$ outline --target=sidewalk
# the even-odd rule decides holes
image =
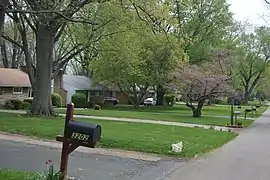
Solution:
[[[196,128],[200,128],[209,129],[212,127],[215,130],[220,131],[220,130],[224,131],[233,130],[233,128],[229,128],[221,126],[216,126],[197,124],[186,123],[174,122],[165,121],[151,120],[142,119],[124,118],[111,117],[93,116],[79,115],[75,115],[72,117],[79,118],[93,119],[104,120],[114,121],[129,122],[139,123],[156,124],[164,125],[175,126]],[[25,111],[15,110],[17,111],[11,110],[0,110],[0,112],[11,113],[25,114]],[[65,116],[65,114],[60,114],[61,116]]]
[[[256,122],[246,129],[234,140],[230,142],[224,146],[220,149],[208,155],[197,160],[193,160],[182,166],[180,166],[169,176],[162,179],[165,180],[225,180],[269,180],[270,178],[270,132],[270,109],[268,109],[262,116],[255,121]]]

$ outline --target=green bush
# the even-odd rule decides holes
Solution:
[[[82,93],[77,93],[73,95],[72,98],[72,102],[73,102],[75,107],[78,108],[86,108],[87,106],[86,95]]]
[[[164,95],[166,103],[170,106],[173,106],[175,102],[175,95],[171,94],[165,94],[165,97]]]
[[[52,101],[52,105],[56,107],[61,107],[62,105],[62,98],[58,93],[54,93],[52,94],[51,95]]]
[[[96,104],[95,106],[94,104],[94,110],[101,110],[101,106]]]
[[[31,104],[32,106],[33,100],[34,99],[27,98],[29,99],[24,99],[23,102],[27,102]]]
[[[23,102],[21,100],[17,99],[10,99],[12,100],[7,100],[5,103],[4,108],[6,109],[17,110],[22,109],[22,104]]]
[[[8,110],[12,109],[10,110],[14,109],[14,105],[11,100],[7,100],[4,105],[4,109],[10,109]]]
[[[93,106],[96,105],[96,104],[102,106],[104,106],[104,101],[103,97],[95,96],[94,97],[90,97],[88,104],[88,108],[90,109],[95,107]]]
[[[22,102],[22,109],[27,110],[29,110],[31,106],[32,105],[28,102]]]
[[[216,104],[223,105],[227,105],[228,104],[227,101],[220,99],[215,99],[214,102]]]
[[[14,109],[17,110],[22,109],[22,104],[23,102],[22,101],[18,99],[15,99],[10,101],[13,103],[14,107]]]

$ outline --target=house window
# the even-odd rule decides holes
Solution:
[[[94,91],[90,91],[90,96],[95,96],[95,92]]]
[[[22,94],[23,92],[23,88],[19,87],[15,87],[17,88],[13,88],[13,94]]]
[[[30,98],[34,97],[34,94],[32,89],[30,88],[29,87],[28,94],[29,99]]]
[[[95,95],[96,97],[100,95],[100,93],[99,92],[95,92]]]

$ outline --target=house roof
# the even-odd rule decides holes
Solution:
[[[12,69],[4,68],[0,68],[0,87],[31,87],[31,84],[28,76],[29,75],[24,72],[18,69]]]
[[[104,89],[106,88],[100,85],[94,85],[93,80],[89,78],[84,76],[70,75],[63,75],[63,83],[64,89],[69,89],[67,88],[71,86],[75,89],[73,90],[95,90],[99,91]]]

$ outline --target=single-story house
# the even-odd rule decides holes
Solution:
[[[60,94],[63,100],[63,105],[65,105],[71,102],[72,95],[73,95],[78,92],[82,93],[86,93],[85,94],[89,102],[91,96],[92,97],[99,97],[104,98],[102,97],[110,96],[114,97],[118,99],[120,103],[125,104],[129,103],[128,102],[128,98],[123,94],[119,92],[112,91],[110,90],[106,87],[98,84],[94,84],[92,79],[88,77],[84,76],[74,75],[66,75],[62,73],[62,70],[57,77],[56,76],[52,84],[53,88],[53,91]]]
[[[18,99],[22,100],[33,97],[33,93],[28,75],[24,72],[18,69],[17,69],[0,68],[0,104],[4,104],[7,100],[14,99]]]

